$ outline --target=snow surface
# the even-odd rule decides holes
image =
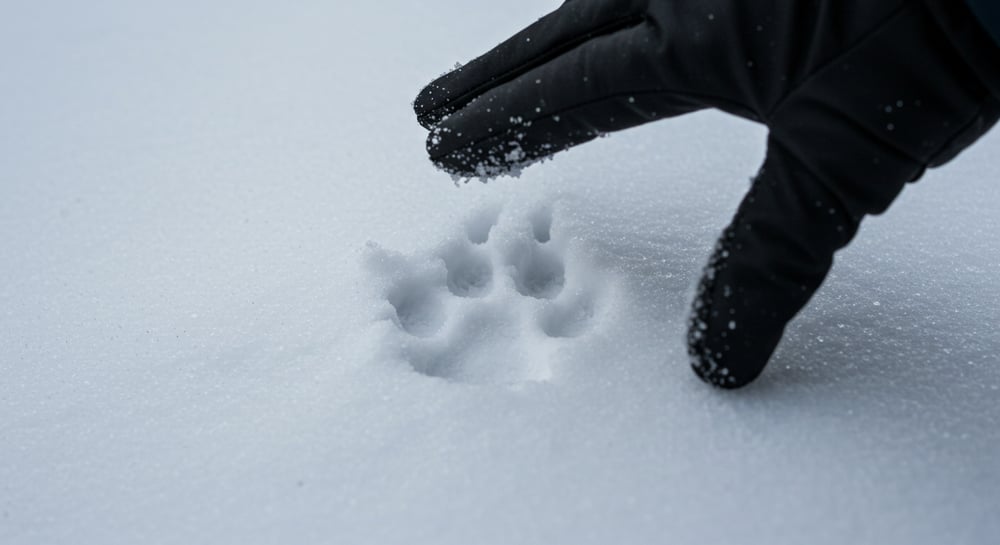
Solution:
[[[660,123],[598,141],[526,170],[521,178],[456,187],[428,163],[409,103],[422,85],[457,61],[466,61],[557,4],[554,0],[471,4],[454,0],[419,2],[42,2],[6,3],[0,26],[0,543],[996,543],[1000,535],[1000,135],[995,132],[952,164],[910,187],[887,215],[869,220],[813,303],[792,326],[764,377],[742,392],[721,392],[702,385],[688,369],[683,346],[684,319],[697,274],[761,158],[765,137],[761,128],[711,112]]]

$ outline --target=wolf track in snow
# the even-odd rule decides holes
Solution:
[[[366,267],[370,277],[377,281],[377,295],[385,299],[376,320],[393,324],[386,331],[380,347],[398,351],[397,358],[405,360],[416,372],[456,382],[483,384],[513,384],[551,380],[555,371],[550,354],[599,327],[614,282],[571,248],[569,234],[558,230],[558,219],[550,206],[536,207],[526,213],[497,206],[483,209],[468,216],[456,234],[430,251],[406,256],[370,244]]]

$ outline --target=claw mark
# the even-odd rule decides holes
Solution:
[[[537,242],[542,243],[548,243],[551,239],[552,217],[552,210],[548,207],[543,207],[536,210],[529,218],[531,223],[534,237]]]
[[[501,210],[499,207],[493,207],[484,209],[469,217],[465,224],[467,238],[473,243],[479,245],[484,244],[488,242],[490,233],[493,227],[497,224]]]

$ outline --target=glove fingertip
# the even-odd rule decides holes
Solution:
[[[448,114],[442,106],[447,104],[448,90],[435,81],[427,85],[419,92],[412,105],[419,124],[426,129],[430,130]]]
[[[742,373],[734,371],[727,367],[721,367],[704,354],[696,354],[691,352],[691,367],[693,372],[706,383],[721,389],[733,390],[742,388],[754,381],[763,371],[764,365],[752,369],[748,374],[745,368]]]

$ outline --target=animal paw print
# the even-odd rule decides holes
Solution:
[[[379,305],[379,321],[393,324],[385,330],[381,345],[394,350],[419,373],[458,382],[485,384],[513,384],[551,379],[555,372],[552,353],[601,326],[601,316],[610,299],[614,283],[572,248],[570,238],[556,228],[552,207],[539,207],[524,213],[491,206],[467,217],[456,234],[430,252],[406,256],[369,244],[366,268],[385,302]]]

